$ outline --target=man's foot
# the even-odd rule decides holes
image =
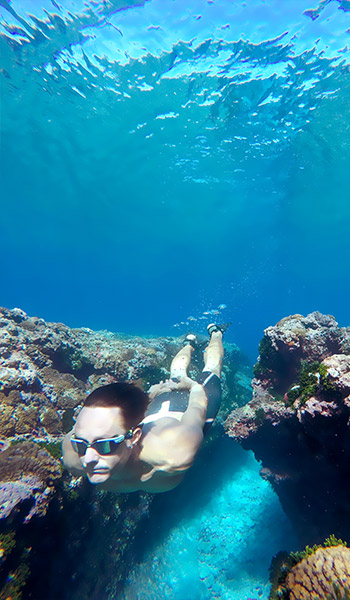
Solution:
[[[232,323],[230,322],[222,324],[215,324],[213,323],[208,325],[207,328],[208,333],[211,338],[212,333],[220,331],[223,335],[224,333]]]
[[[195,334],[190,334],[187,334],[183,342],[183,346],[190,345],[195,349],[197,348],[197,338]]]

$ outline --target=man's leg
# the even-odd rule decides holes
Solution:
[[[212,324],[207,327],[210,337],[210,341],[204,353],[204,366],[203,371],[198,380],[202,383],[207,395],[208,401],[206,420],[203,430],[204,435],[212,424],[219,410],[221,402],[221,374],[222,362],[224,354],[223,343],[222,345],[223,326]]]
[[[170,369],[170,378],[186,377],[188,368],[190,364],[191,360],[192,353],[194,349],[190,342],[191,340],[195,341],[195,335],[189,334],[186,339],[189,343],[186,344],[176,355],[172,361]]]
[[[223,335],[221,331],[214,331],[211,335],[209,343],[204,352],[204,365],[203,372],[210,372],[216,374],[219,378],[221,377],[222,359],[223,361],[224,351],[222,341],[222,337]]]

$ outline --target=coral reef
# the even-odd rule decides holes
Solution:
[[[145,338],[120,335],[105,331],[95,332],[86,328],[72,329],[61,323],[47,323],[42,319],[26,315],[22,310],[1,308],[0,313],[0,590],[0,599],[40,598],[82,600],[105,597],[115,598],[129,567],[131,542],[148,512],[152,496],[137,493],[126,496],[118,496],[102,492],[80,479],[76,480],[61,469],[61,442],[65,433],[70,430],[85,397],[95,387],[122,379],[137,382],[145,388],[168,376],[171,359],[182,343],[176,338]],[[225,418],[231,408],[249,400],[250,391],[247,382],[249,369],[236,346],[228,346],[229,359],[224,374],[224,399],[221,420]],[[203,367],[199,363],[193,367],[193,376]]]
[[[272,585],[270,600],[277,600],[281,598],[285,600],[350,600],[350,550],[342,541],[336,539],[333,535],[325,541],[324,546],[307,547],[305,551],[298,553],[292,553],[288,556],[275,556],[270,570]]]
[[[290,600],[308,600],[313,597],[316,600],[321,600],[328,598],[333,600],[350,598],[350,550],[342,546],[325,549],[319,549],[311,556],[306,558],[293,568],[286,579],[286,587],[289,593]]]
[[[346,486],[350,473],[350,438],[349,431],[350,409],[350,329],[339,327],[334,318],[315,312],[305,317],[298,315],[287,317],[274,326],[266,329],[260,347],[260,356],[254,371],[255,377],[252,382],[253,398],[247,405],[234,410],[226,421],[228,435],[239,441],[244,448],[253,450],[257,459],[262,462],[261,475],[270,481],[278,495],[284,509],[293,522],[303,542],[318,542],[323,539],[332,531],[339,536],[350,540],[350,500]]]

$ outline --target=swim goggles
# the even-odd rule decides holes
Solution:
[[[130,439],[133,433],[131,429],[127,433],[112,438],[108,438],[96,440],[92,443],[88,443],[86,440],[72,437],[70,441],[74,451],[81,457],[84,456],[88,448],[93,448],[98,454],[103,455],[110,455],[114,453],[119,444],[123,442],[126,439]]]

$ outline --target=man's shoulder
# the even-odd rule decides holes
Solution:
[[[141,444],[142,449],[140,453],[139,459],[154,469],[169,474],[175,475],[188,469],[192,464],[202,439],[202,433],[199,434],[196,428],[185,426],[180,422],[174,419],[168,418],[160,419],[151,428],[145,431]]]
[[[160,449],[163,443],[173,442],[175,437],[181,436],[182,429],[180,420],[167,416],[156,420],[156,421],[143,425],[143,431],[141,441],[142,450],[141,454],[145,457],[147,456],[147,462],[152,463],[152,459],[154,459],[154,452]]]

